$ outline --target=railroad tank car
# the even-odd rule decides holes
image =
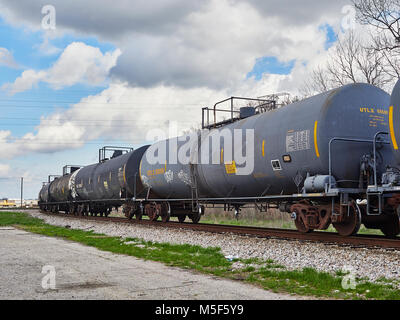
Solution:
[[[48,202],[49,200],[49,183],[44,183],[39,193],[38,200],[38,204],[40,205]]]
[[[133,197],[135,193],[144,190],[138,176],[140,161],[148,146],[144,146],[140,148],[128,153],[119,156],[101,163],[90,165],[80,169],[77,173],[75,180],[75,186],[77,197],[81,200],[99,200],[116,199]],[[136,185],[137,190],[135,190],[135,179],[137,180]]]
[[[340,235],[347,236],[357,233],[362,222],[368,228],[379,229],[386,235],[392,237],[400,234],[400,154],[398,143],[400,136],[400,80],[393,90],[392,97],[379,88],[366,84],[350,84],[283,107],[263,113],[265,106],[258,109],[247,107],[241,109],[239,119],[233,118],[215,124],[213,129],[195,132],[189,136],[165,140],[106,161],[88,166],[54,181],[48,186],[49,208],[53,211],[67,211],[80,214],[108,214],[113,206],[123,205],[126,216],[141,219],[143,212],[153,221],[160,217],[167,222],[171,216],[177,216],[182,223],[188,215],[194,223],[198,222],[206,204],[213,206],[223,204],[226,211],[233,207],[237,213],[244,204],[255,204],[265,211],[271,203],[282,211],[290,213],[299,231],[326,230],[332,223]],[[43,186],[38,199],[45,199],[46,191]],[[233,160],[230,154],[230,144],[233,148]],[[186,155],[184,162],[178,155]],[[246,163],[238,161],[245,156]]]
[[[114,157],[109,160],[83,167],[61,177],[57,178],[50,183],[43,186],[39,193],[39,200],[42,204],[41,209],[45,210],[58,211],[64,211],[77,214],[85,214],[89,213],[96,214],[108,214],[112,207],[117,207],[121,205],[123,201],[143,192],[143,186],[139,177],[138,177],[140,161],[144,153],[149,146],[144,146],[136,150]],[[127,207],[128,215],[131,211],[138,210],[137,206],[132,205]]]
[[[49,192],[50,200],[53,202],[65,202],[71,200],[71,191],[69,188],[69,183],[71,175],[69,174],[61,177],[55,178],[50,184],[49,188]]]
[[[392,92],[389,110],[389,130],[391,143],[393,152],[396,158],[397,163],[400,163],[400,79],[394,87]]]
[[[192,198],[193,176],[196,176],[198,192],[203,197],[255,197],[265,195],[275,195],[299,193],[307,175],[331,175],[339,187],[355,188],[359,186],[360,168],[360,160],[362,156],[371,153],[371,144],[367,144],[336,140],[329,142],[336,137],[359,139],[373,139],[376,132],[387,131],[388,117],[389,95],[377,87],[366,84],[350,84],[269,112],[255,115],[211,131],[192,141],[191,146],[201,154],[205,144],[205,139],[211,142],[210,135],[216,131],[228,130],[232,132],[237,129],[254,129],[254,155],[249,155],[254,163],[254,169],[250,174],[238,175],[239,165],[234,162],[226,162],[224,154],[225,142],[222,138],[220,148],[215,148],[210,142],[208,163],[201,161],[197,165],[183,164],[170,164],[168,161],[170,152],[169,147],[171,140],[167,140],[166,158],[167,162],[154,164],[149,162],[154,148],[160,147],[166,141],[160,141],[146,151],[141,163],[140,172],[142,182],[161,198]],[[380,169],[395,162],[389,148],[382,148],[379,152]],[[245,146],[245,133],[240,144],[234,140],[233,153],[244,152]],[[212,164],[212,155],[222,158],[219,164]],[[196,151],[192,151],[191,158],[196,160]],[[332,166],[329,173],[330,153]],[[185,143],[178,141],[178,148]]]

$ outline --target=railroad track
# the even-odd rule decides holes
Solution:
[[[166,228],[173,228],[188,229],[198,231],[217,233],[230,233],[240,235],[250,236],[262,238],[269,238],[301,241],[316,242],[335,245],[348,246],[358,248],[383,248],[387,249],[400,250],[400,238],[391,239],[376,235],[358,235],[350,237],[344,237],[335,233],[316,231],[310,233],[304,234],[294,230],[267,228],[240,226],[223,225],[213,224],[201,224],[170,222],[164,223],[160,221],[153,222],[148,220],[130,220],[126,218],[114,217],[75,216],[67,214],[61,214],[43,213],[52,216],[60,216],[74,219],[78,219],[113,222],[135,224],[161,227]]]

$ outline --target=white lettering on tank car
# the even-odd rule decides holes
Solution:
[[[304,130],[302,131],[288,132],[286,138],[286,152],[292,152],[306,150],[310,149],[310,130]]]

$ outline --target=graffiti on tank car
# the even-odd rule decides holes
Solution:
[[[167,183],[171,183],[173,180],[173,172],[174,171],[170,170],[164,173],[164,175],[165,179]]]
[[[178,173],[178,177],[181,181],[190,186],[191,184],[191,180],[190,175],[186,173],[182,170]]]
[[[149,180],[149,178],[147,176],[143,175],[141,176],[141,180],[144,186],[148,188],[150,187]]]

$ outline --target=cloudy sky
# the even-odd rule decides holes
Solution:
[[[99,147],[106,145],[117,145],[138,147],[146,143],[147,132],[152,128],[167,128],[169,121],[176,121],[180,130],[196,126],[201,122],[201,108],[233,95],[256,97],[279,92],[297,93],[310,71],[325,60],[328,50],[334,46],[338,35],[346,31],[344,27],[351,16],[348,0],[205,0],[201,1],[173,0],[146,1],[142,0],[98,0],[76,1],[0,0],[0,197],[19,198],[19,177],[25,177],[25,198],[36,198],[42,182],[51,174],[60,174],[64,164],[86,165],[97,161]]]

